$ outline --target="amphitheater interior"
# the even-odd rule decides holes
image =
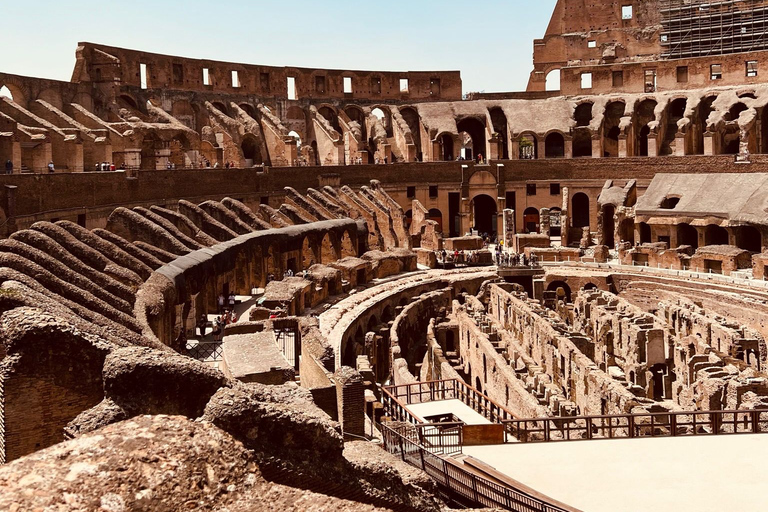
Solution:
[[[71,82],[0,73],[0,236],[0,510],[387,510],[427,512],[465,508],[528,511],[733,510],[766,504],[760,485],[768,449],[768,286],[768,84],[757,71],[768,51],[748,29],[738,44],[698,53],[680,34],[686,30],[714,42],[715,18],[762,19],[768,7],[730,3],[677,1],[582,2],[559,0],[546,36],[534,42],[534,69],[526,92],[462,94],[461,73],[450,71],[371,72],[276,67],[198,60],[80,42]],[[561,76],[558,90],[546,90],[551,71]]]

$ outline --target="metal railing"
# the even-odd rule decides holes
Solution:
[[[188,342],[185,346],[185,353],[189,356],[200,361],[221,361],[223,354],[222,342]]]
[[[702,411],[668,412],[590,416],[558,417],[530,419],[514,419],[504,421],[505,433],[522,443],[627,438],[736,434],[768,433],[768,409],[754,410]]]
[[[436,482],[448,496],[471,506],[479,506],[493,508],[501,508],[517,512],[574,512],[574,509],[553,505],[540,498],[510,486],[496,483],[472,473],[432,452],[406,433],[414,427],[410,425],[394,425],[390,427],[385,423],[380,425],[385,448],[388,452],[400,457],[403,461],[421,469]]]
[[[516,416],[502,406],[460,380],[456,379],[429,381],[403,385],[383,387],[383,397],[384,410],[387,415],[394,419],[411,423],[421,422],[407,409],[406,405],[428,402],[455,399],[459,400],[493,423],[501,423],[506,420],[516,419]]]

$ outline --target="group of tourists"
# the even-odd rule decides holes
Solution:
[[[110,163],[105,161],[103,162],[95,164],[95,171],[107,172],[108,171],[125,170],[125,163],[121,164],[121,165],[118,169],[114,163]]]
[[[531,254],[530,257],[526,256],[523,252],[522,254],[503,252],[496,252],[496,264],[501,267],[532,266],[536,266],[538,262],[538,258],[535,254]]]
[[[234,309],[225,309],[223,314],[217,316],[214,321],[212,333],[215,341],[221,341],[224,329],[228,325],[237,322],[237,315]],[[201,339],[205,337],[208,325],[207,315],[202,314],[197,326],[198,327]]]

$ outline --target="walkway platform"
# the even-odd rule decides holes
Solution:
[[[487,425],[492,423],[490,421],[458,399],[450,399],[409,405],[408,408],[416,417],[426,423],[430,422],[427,418],[449,414],[453,414],[460,421],[468,425]]]
[[[680,512],[684,511],[713,512],[768,509],[768,495],[764,488],[765,475],[768,471],[768,437],[764,434],[731,435],[641,439],[626,439],[476,446],[464,446],[463,452],[484,462],[499,471],[543,494],[586,512]]]

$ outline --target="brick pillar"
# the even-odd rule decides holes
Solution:
[[[337,396],[338,417],[344,434],[349,434],[361,437],[365,435],[365,406],[366,406],[363,382],[362,376],[355,370],[345,366],[338,369],[334,374],[334,378],[336,386]]]

